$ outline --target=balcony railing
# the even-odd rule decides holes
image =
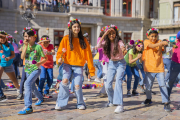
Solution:
[[[97,15],[103,15],[103,7],[97,7],[91,6],[77,5],[70,5],[70,13],[74,13],[89,14],[97,14],[95,15],[99,14]]]
[[[152,27],[160,27],[173,26],[180,26],[180,18],[178,19],[163,19],[161,20],[157,19],[152,21]]]

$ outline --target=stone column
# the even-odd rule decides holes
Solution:
[[[111,0],[111,16],[114,16],[115,14],[115,0]]]
[[[145,5],[145,0],[141,0],[141,17],[144,18],[145,18],[145,7],[146,3]]]
[[[120,7],[121,9],[120,4],[120,0],[115,0],[115,16],[119,16],[120,14]]]
[[[93,6],[96,7],[97,7],[97,0],[93,0]]]
[[[72,5],[73,4],[73,0],[69,0],[69,4]]]
[[[137,17],[135,16],[136,6],[136,0],[132,0],[132,17]]]
[[[136,16],[139,17],[141,16],[141,0],[137,0],[136,3]]]
[[[119,2],[120,6],[120,16],[123,16],[123,0],[119,0],[120,4]]]
[[[98,0],[98,7],[101,7],[101,0]]]
[[[97,39],[99,35],[102,27],[103,25],[103,23],[97,23]]]
[[[75,0],[75,4],[77,4],[77,0]]]

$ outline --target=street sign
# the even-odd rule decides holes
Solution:
[[[175,42],[176,38],[176,36],[170,36],[169,38],[170,42]]]

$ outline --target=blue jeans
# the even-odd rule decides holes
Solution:
[[[2,87],[2,83],[4,83],[1,78],[0,82],[1,80],[0,91],[0,97],[4,96],[3,90],[1,89]]]
[[[39,76],[41,72],[41,70],[39,69],[34,71],[30,74],[26,73],[27,78],[24,84],[25,93],[24,100],[25,104],[25,107],[31,107],[32,105],[32,91],[34,94],[39,100],[43,100],[43,97],[41,93],[40,94],[35,85],[36,80]]]
[[[125,70],[122,80],[123,78],[123,81],[127,80],[125,78],[127,74],[126,75],[126,71]]]
[[[45,81],[47,78],[47,83],[45,87],[44,94],[49,94],[49,89],[50,89],[53,82],[53,68],[46,68],[42,66],[41,65],[41,70],[40,79],[39,83],[38,90],[42,95],[43,93],[43,89]]]
[[[102,71],[101,62],[100,64],[99,60],[93,60],[94,65],[97,69],[97,77],[98,79],[102,78]]]
[[[139,85],[144,85],[145,71],[144,73],[143,63],[140,63],[138,59],[136,62],[138,68],[141,72],[143,78],[141,79],[140,77]]]
[[[19,53],[15,53],[15,58],[13,58],[13,63],[15,71],[16,79],[17,77],[18,73],[18,69],[17,71],[20,59],[20,54]]]
[[[168,85],[168,94],[169,98],[172,90],[172,88],[176,80],[178,75],[180,72],[180,64],[173,61],[171,61],[170,75],[168,83],[167,87]]]
[[[160,73],[154,73],[146,72],[145,77],[145,81],[144,81],[146,85],[146,95],[147,99],[152,99],[151,91],[155,77],[156,77],[158,82],[161,94],[162,99],[162,103],[166,103],[169,102],[168,98],[168,94],[167,87],[164,80],[164,72]]]
[[[74,78],[74,82],[75,86],[78,85],[80,86],[78,87],[76,87],[75,93],[77,97],[77,108],[78,108],[82,105],[86,106],[85,105],[84,100],[83,101],[82,87],[82,83],[83,71],[83,67],[81,66],[75,66],[69,65],[64,63],[63,68],[63,80],[66,79],[68,79],[68,82],[66,83],[65,83],[62,81],[59,86],[59,92],[56,104],[57,106],[64,107],[67,105],[69,97],[69,82],[71,76],[73,73]]]
[[[108,96],[109,103],[111,103],[119,105],[123,105],[123,95],[122,80],[126,66],[126,63],[124,59],[119,61],[114,61],[110,60],[109,62],[107,76],[107,81],[105,86]],[[116,78],[115,89],[113,90],[112,84],[116,73],[117,73]]]
[[[132,76],[133,74],[135,79],[134,83],[133,90],[136,90],[139,82],[140,77],[137,66],[131,67],[128,65],[126,65],[127,80],[127,90],[131,90],[131,86]]]
[[[166,74],[165,78],[165,82],[168,82],[170,75],[170,71],[171,63],[171,59],[167,58],[165,58],[164,57],[163,62],[168,71]]]
[[[70,79],[71,79],[71,92],[74,92],[75,85],[74,82],[74,76],[72,75]],[[84,77],[82,77],[82,84],[84,81]]]
[[[2,79],[0,81],[1,81],[0,84],[1,88],[5,88],[6,87]]]
[[[176,79],[175,83],[180,84],[180,73],[179,73]]]
[[[24,88],[24,84],[26,80],[26,72],[24,71],[24,67],[23,65],[22,74],[20,85],[20,94],[23,94]],[[37,87],[39,84],[39,76],[36,80]]]
[[[57,80],[62,80],[63,76],[63,63],[59,68],[59,74],[57,78]]]

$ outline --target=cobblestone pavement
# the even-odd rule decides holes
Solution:
[[[87,99],[85,102],[87,106],[87,110],[80,110],[76,109],[76,98],[70,99],[68,105],[66,109],[62,111],[56,111],[54,108],[56,103],[57,95],[53,95],[53,98],[45,99],[45,102],[40,106],[34,106],[34,104],[36,100],[37,99],[33,98],[33,108],[34,112],[32,114],[24,115],[17,115],[17,112],[24,108],[24,101],[22,100],[16,100],[16,94],[17,94],[15,89],[9,89],[5,91],[4,92],[8,99],[8,100],[4,102],[0,102],[0,119],[3,120],[70,120],[68,119],[82,120],[86,119],[87,120],[111,120],[115,119],[122,120],[180,120],[180,112],[179,108],[180,100],[180,89],[174,87],[173,92],[171,98],[171,104],[172,112],[168,113],[164,111],[163,107],[164,107],[161,103],[161,97],[157,81],[156,80],[153,87],[153,91],[157,93],[156,95],[153,95],[153,100],[152,98],[153,104],[150,106],[146,107],[142,105],[141,106],[141,102],[145,100],[145,96],[142,92],[139,96],[127,97],[126,94],[127,90],[126,89],[126,84],[124,84],[123,83],[124,103],[125,112],[119,114],[115,114],[114,111],[116,107],[117,106],[107,108],[106,106],[107,102],[107,98],[97,98],[96,96],[101,88],[93,89],[83,89],[83,93],[84,95]],[[10,81],[6,75],[7,74],[3,74],[2,80],[3,79],[5,83],[10,82]],[[56,78],[58,74],[58,70],[54,68],[54,77]],[[84,84],[88,83],[86,79]],[[141,92],[139,88],[138,87],[138,91]],[[20,68],[20,72],[21,70],[23,68]]]

